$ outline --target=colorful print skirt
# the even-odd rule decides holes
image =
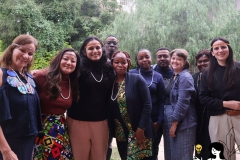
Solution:
[[[66,123],[65,115],[63,114],[61,115],[42,115],[42,119],[43,125],[44,130],[38,133],[35,140],[34,150],[33,157],[34,160],[72,160],[73,158],[72,150],[71,148],[69,136]]]
[[[127,160],[139,160],[152,156],[152,139],[147,137],[142,148],[138,147],[136,144],[136,137],[132,138],[134,133],[127,110],[127,106],[125,94],[125,81],[123,81],[121,85],[119,83],[118,86],[119,93],[117,96],[117,105],[112,105],[112,109],[116,110],[115,111],[115,120],[114,118],[115,124],[115,135],[117,142],[119,152],[122,159]],[[125,149],[127,149],[127,151],[125,154]]]

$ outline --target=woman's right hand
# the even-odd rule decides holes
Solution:
[[[18,160],[18,158],[16,154],[11,150],[7,150],[9,151],[4,151],[2,152],[3,160]]]
[[[223,107],[228,108],[235,110],[240,110],[240,101],[231,100],[229,101],[223,101]]]

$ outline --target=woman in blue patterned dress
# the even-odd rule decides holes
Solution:
[[[0,152],[0,159],[9,160],[28,160],[32,159],[32,154],[34,143],[35,135],[42,129],[40,107],[39,102],[39,98],[35,89],[35,84],[32,77],[29,73],[34,57],[34,54],[38,46],[37,40],[33,37],[29,35],[20,35],[14,39],[12,43],[3,53],[0,59],[0,64],[2,68],[0,70]]]
[[[129,54],[125,52],[118,51],[113,54],[111,62],[116,74],[114,85],[113,83],[111,98],[109,107],[109,122],[110,128],[112,133],[116,138],[118,149],[121,159],[126,160],[131,160],[152,159],[152,138],[153,124],[151,120],[151,110],[152,106],[150,94],[146,82],[140,75],[136,74],[132,74],[128,73],[131,64]]]

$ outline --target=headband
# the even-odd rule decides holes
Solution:
[[[213,48],[222,44],[225,45],[229,45],[229,43],[221,42],[219,43],[221,44],[218,43],[212,46],[211,48]]]
[[[101,46],[101,44],[97,41],[91,41],[85,46],[84,50],[85,49],[90,46],[97,46],[95,45]]]

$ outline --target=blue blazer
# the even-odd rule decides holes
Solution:
[[[171,89],[170,97],[170,101],[174,111],[172,115],[171,114],[172,121],[176,121],[179,122],[178,125],[177,129],[178,131],[193,127],[197,125],[197,119],[195,107],[196,93],[194,86],[194,81],[192,76],[188,71],[187,69],[186,69],[179,73],[174,82]]]
[[[145,136],[148,137],[152,137],[153,135],[153,123],[151,119],[151,113],[152,105],[150,93],[146,83],[142,76],[138,75],[139,74],[126,73],[125,80],[125,92],[127,107],[128,112],[133,131],[136,131],[138,127],[145,130]],[[112,134],[114,137],[115,128],[115,124],[112,118],[111,119],[111,114],[109,114],[109,126]],[[110,109],[111,111],[111,105],[110,107],[109,105]]]

